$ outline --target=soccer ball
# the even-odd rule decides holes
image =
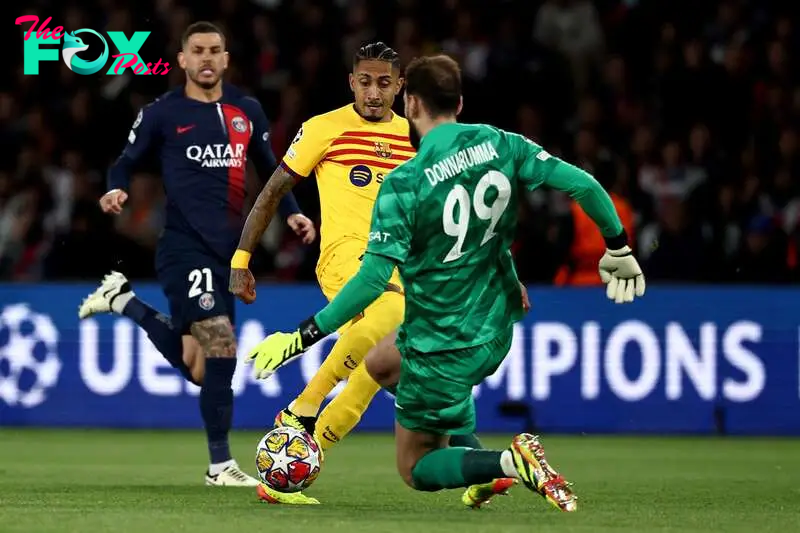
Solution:
[[[57,383],[61,365],[57,355],[58,331],[48,316],[32,311],[27,304],[15,304],[4,307],[0,313],[0,401],[12,407],[35,407],[46,400],[46,391]]]
[[[319,446],[313,437],[306,432],[289,427],[278,427],[267,433],[258,444],[256,455],[256,466],[260,479],[269,487],[279,492],[290,493],[301,491],[309,487],[317,479],[321,467]]]

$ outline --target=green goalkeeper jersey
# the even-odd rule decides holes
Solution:
[[[591,176],[549,154],[538,145],[521,136],[486,125],[447,123],[436,127],[423,138],[416,156],[390,173],[381,186],[374,208],[367,252],[395,260],[404,283],[406,304],[405,320],[398,333],[398,344],[424,353],[465,348],[489,342],[505,331],[522,316],[520,287],[509,249],[515,234],[519,193],[522,186],[530,191],[546,183],[569,192],[580,201],[581,191],[600,188],[602,194],[591,194],[593,206],[582,205],[599,224],[605,236],[619,235],[622,228],[610,199]]]

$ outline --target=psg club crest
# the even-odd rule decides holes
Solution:
[[[375,141],[374,145],[377,156],[385,159],[389,159],[392,155],[391,145],[387,142],[379,142]]]
[[[201,308],[206,311],[212,310],[215,304],[214,296],[210,293],[204,293],[199,297],[198,303]]]
[[[237,116],[232,119],[231,124],[234,130],[240,133],[243,133],[247,131],[247,124],[243,117]]]

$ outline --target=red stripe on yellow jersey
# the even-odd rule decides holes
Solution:
[[[327,153],[329,158],[335,158],[344,155],[357,155],[373,157],[382,157],[377,155],[375,150],[369,150],[353,148],[343,148],[341,149],[333,150]],[[411,159],[414,154],[408,154],[392,153],[387,157],[382,158],[385,159],[404,161]]]
[[[332,146],[347,145],[357,145],[375,147],[376,141],[372,140],[366,140],[361,138],[345,137],[340,137],[331,143]],[[403,144],[390,143],[389,146],[391,150],[411,153],[413,155],[415,152],[414,148],[409,143]]]
[[[408,136],[387,134],[387,133],[375,131],[365,131],[358,130],[354,131],[346,131],[341,134],[341,136],[364,137],[377,137],[397,141],[404,142],[408,142]]]

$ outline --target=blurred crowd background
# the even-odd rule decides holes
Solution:
[[[273,148],[279,158],[304,119],[342,105],[351,98],[346,80],[353,52],[365,40],[382,39],[398,50],[404,63],[418,55],[441,51],[460,59],[465,79],[464,121],[488,123],[521,133],[593,174],[614,196],[651,282],[790,283],[798,278],[797,242],[800,238],[799,145],[800,93],[796,64],[800,35],[795,3],[769,0],[690,1],[686,0],[349,0],[212,0],[208,2],[97,0],[74,2],[32,0],[19,5],[19,13],[54,17],[50,27],[153,32],[140,52],[145,61],[174,60],[182,30],[193,20],[213,20],[226,30],[232,65],[227,78],[258,96],[273,123]],[[133,182],[125,215],[111,219],[98,211],[97,199],[105,190],[105,170],[122,148],[138,108],[184,79],[177,66],[166,76],[78,76],[57,62],[43,62],[38,76],[22,74],[22,27],[2,35],[9,60],[0,88],[0,280],[96,279],[112,267],[139,278],[153,277],[153,251],[162,223],[163,198],[156,160],[144,165]],[[595,282],[585,273],[596,268],[598,240],[566,196],[542,189],[526,196],[520,208],[521,224],[513,250],[521,277],[530,282],[566,284]],[[279,224],[273,224],[254,265],[259,279],[311,281],[319,246],[304,247]],[[320,220],[314,180],[307,180],[294,190],[306,214]],[[252,193],[260,187],[252,175]]]

